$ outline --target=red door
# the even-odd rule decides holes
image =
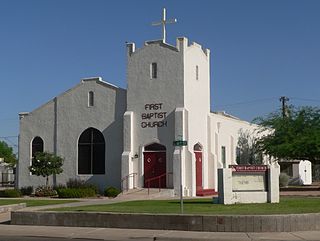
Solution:
[[[166,187],[166,152],[144,152],[144,187],[157,188],[159,187],[164,188]],[[150,187],[149,185],[150,182]]]
[[[202,183],[202,152],[195,152],[196,162],[196,192],[199,191],[203,190]]]

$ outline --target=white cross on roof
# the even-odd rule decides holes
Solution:
[[[163,8],[163,13],[162,20],[159,22],[154,22],[153,21],[152,26],[157,26],[162,25],[163,35],[163,41],[165,44],[166,40],[166,24],[172,24],[177,22],[177,19],[172,19],[166,20],[166,10],[167,9]]]

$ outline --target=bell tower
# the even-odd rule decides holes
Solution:
[[[127,110],[124,115],[124,151],[122,155],[122,179],[129,185],[125,188],[145,187],[146,183],[146,176],[158,180],[166,188],[173,188],[177,194],[180,188],[180,174],[182,171],[182,182],[185,196],[196,196],[196,185],[204,188],[208,186],[207,180],[208,156],[208,125],[210,109],[210,82],[209,69],[210,50],[202,48],[199,44],[195,43],[188,44],[187,38],[177,38],[175,47],[165,42],[165,24],[176,22],[176,20],[166,20],[165,12],[160,23],[153,24],[163,26],[163,39],[145,42],[143,47],[136,49],[134,43],[127,43]],[[196,156],[194,150],[196,143],[202,146],[202,166],[197,168],[202,168],[202,183],[196,183]],[[188,145],[181,150],[173,145],[173,141],[182,138],[188,141]],[[161,154],[155,154],[158,150],[147,150],[151,146],[163,146],[161,158],[156,158]],[[155,168],[148,166],[148,162],[155,162]],[[162,173],[157,173],[158,164],[162,167]],[[149,171],[157,174],[152,175]],[[155,160],[151,159],[154,155]]]

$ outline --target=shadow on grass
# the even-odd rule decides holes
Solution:
[[[213,204],[217,203],[215,201],[216,198],[215,197],[212,201],[212,199],[200,200],[183,200],[183,203],[186,204],[195,204],[204,205]],[[167,202],[169,203],[176,204],[180,204],[180,200],[176,200],[172,201]]]

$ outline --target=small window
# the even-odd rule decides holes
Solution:
[[[90,107],[94,106],[94,92],[92,91],[91,90],[88,94],[88,106]]]
[[[151,71],[150,75],[151,79],[153,79],[157,78],[157,63],[152,63],[151,66]]]
[[[200,66],[196,65],[196,80],[199,80],[199,67]]]
[[[223,165],[224,168],[226,168],[226,147],[225,146],[221,146],[221,161]]]

